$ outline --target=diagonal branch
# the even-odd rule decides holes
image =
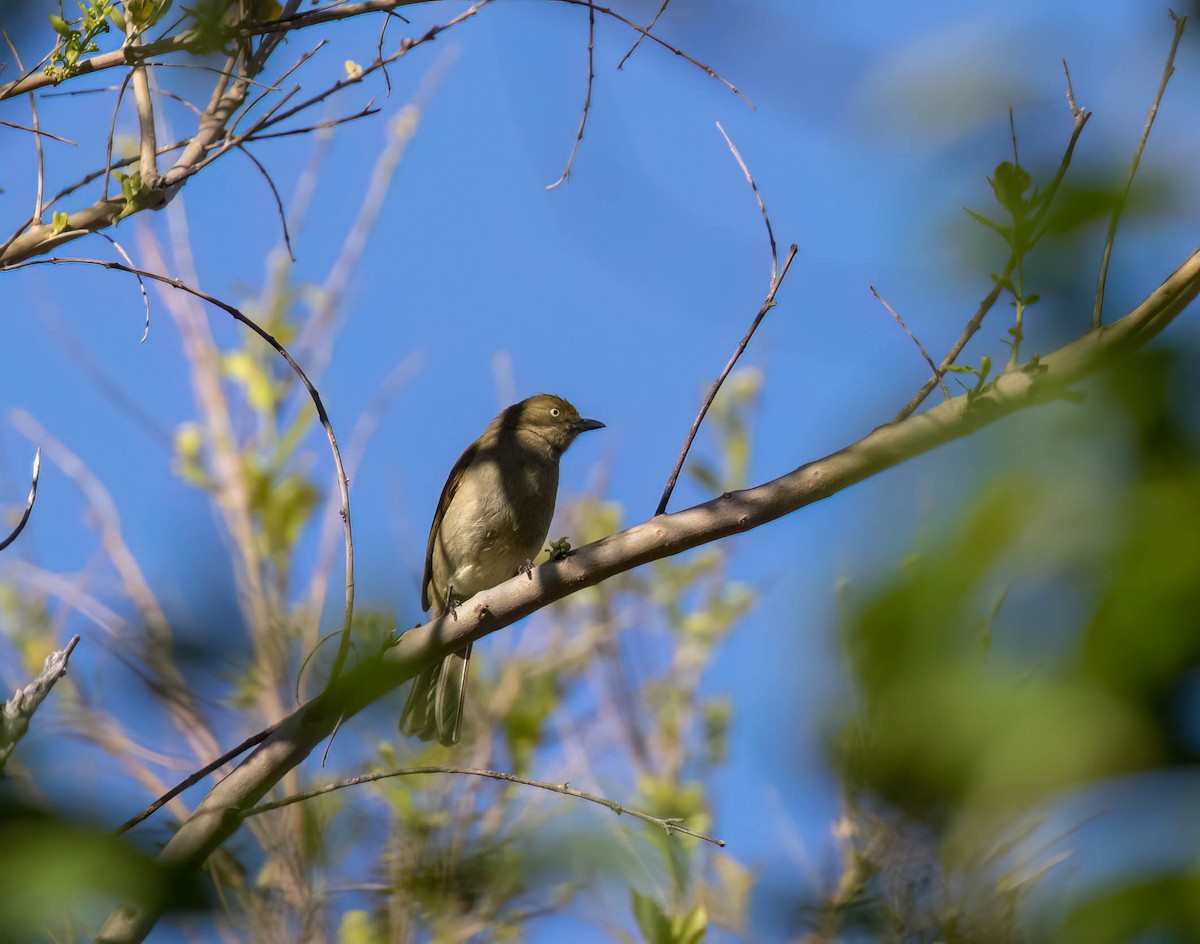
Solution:
[[[618,64],[618,70],[622,69],[624,65],[637,49],[645,36],[640,34],[631,47],[622,58]],[[652,31],[669,4],[671,0],[662,0],[659,9],[646,28],[647,32]]]
[[[338,725],[433,662],[568,595],[636,567],[773,521],[946,443],[962,438],[1015,412],[1062,397],[1073,384],[1146,344],[1175,319],[1200,293],[1200,251],[1199,247],[1140,305],[1120,321],[1091,332],[1040,360],[1037,370],[1013,370],[1001,375],[990,389],[971,398],[963,394],[903,421],[880,426],[857,442],[762,485],[720,497],[679,513],[660,516],[581,548],[567,558],[541,565],[526,579],[519,576],[468,600],[457,609],[458,620],[439,619],[409,631],[379,656],[349,670],[319,696],[296,710],[238,767],[212,790],[160,853],[160,864],[183,873],[196,869],[239,828],[241,812],[252,808]],[[153,907],[119,909],[111,915],[99,937],[109,944],[142,940],[154,926],[160,913]]]
[[[874,286],[869,286],[872,295],[881,303],[912,341],[930,368],[934,378],[942,389],[945,399],[950,399],[951,395],[943,379],[943,373],[933,361],[931,357],[918,338],[901,316],[879,293]]]
[[[1147,142],[1168,83],[1174,72],[1174,59],[1186,26],[1187,16],[1180,16],[1169,10],[1170,16],[1174,23],[1174,35],[1157,91],[1150,107],[1144,128],[1135,151],[1122,192],[1113,211],[1104,246],[1093,309],[1092,326],[1096,327],[1101,324],[1108,268],[1113,250],[1117,229],[1122,215]]]
[[[768,291],[758,312],[722,371],[711,387],[692,424],[666,484],[655,513],[660,516],[664,513],[693,442],[706,415],[722,385],[746,349],[751,339],[766,315],[776,305],[775,298],[798,250],[795,244],[791,246],[781,269],[779,265],[777,247],[768,212],[754,179],[738,150],[718,121],[717,126],[743,172],[753,191],[764,222],[769,241],[771,257],[771,277]]]

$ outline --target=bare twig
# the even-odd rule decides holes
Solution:
[[[681,834],[722,847],[727,846],[723,840],[687,829],[678,818],[660,818],[622,805],[604,797],[570,787],[568,783],[557,784],[525,777],[502,771],[474,768],[439,766],[422,766],[374,773],[356,777],[252,807],[241,814],[242,819],[301,802],[345,788],[392,778],[417,775],[444,774],[472,776],[525,785],[584,800],[606,807],[618,815],[625,814],[660,827],[668,834]]]
[[[622,58],[618,64],[617,69],[622,69],[627,60],[630,58],[642,42],[643,35],[639,35],[631,47]],[[656,14],[646,28],[647,32],[652,31],[656,25],[659,19],[669,4],[671,0],[663,0]]]
[[[387,11],[384,18],[384,23],[380,30],[379,38],[377,48],[377,58],[381,60],[384,58],[383,48],[388,28],[394,18],[408,25],[411,22],[404,17],[393,11]],[[389,73],[385,65],[381,70],[384,78],[388,96],[390,97],[392,89]]]
[[[148,338],[151,319],[151,308],[144,281],[140,275],[136,273],[136,268],[130,256],[116,240],[104,232],[98,232],[94,235],[100,236],[109,242],[123,258],[130,270],[133,270],[138,282],[142,298],[145,313],[144,330],[140,342],[144,343]]]
[[[0,120],[0,126],[2,126],[48,138],[66,144],[73,146],[77,146],[77,142],[61,136],[53,134],[39,128],[30,127],[4,120]]]
[[[664,514],[691,446],[705,417],[724,381],[737,363],[766,314],[776,305],[775,297],[798,250],[795,244],[791,245],[782,267],[779,266],[776,244],[768,213],[757,186],[746,164],[732,141],[718,121],[717,126],[751,186],[764,221],[769,239],[771,254],[771,277],[768,291],[757,314],[720,374],[711,387],[690,428],[665,487],[655,514],[660,515]]]
[[[252,735],[213,761],[188,776],[118,827],[114,832],[118,835],[127,831],[146,819],[167,803],[186,790],[251,748],[257,746],[279,727],[279,722]]]
[[[1168,83],[1174,72],[1174,59],[1186,26],[1187,17],[1168,11],[1174,25],[1174,33],[1170,49],[1157,90],[1149,110],[1143,131],[1134,154],[1121,195],[1113,211],[1104,246],[1094,301],[1092,328],[1100,327],[1102,317],[1107,275],[1117,229],[1154,122]]]
[[[900,315],[878,292],[874,286],[869,286],[871,293],[886,309],[911,339],[933,372],[933,377],[941,387],[946,399],[950,399],[951,395],[937,366],[932,359],[917,337],[908,326]]]
[[[11,532],[0,543],[0,551],[4,550],[18,537],[25,527],[30,517],[36,499],[40,474],[41,454],[41,448],[37,447],[35,454],[32,473],[31,486],[23,512],[18,522]],[[4,766],[0,761],[0,767]]]
[[[71,97],[104,94],[119,91],[120,86],[114,85],[102,87],[73,89],[57,93],[43,93],[43,98]],[[152,94],[167,98],[180,104],[187,108],[198,117],[202,114],[201,110],[189,100],[178,94],[152,86],[150,90]],[[158,148],[156,154],[160,155],[170,149]],[[132,160],[140,160],[140,156]]]
[[[45,699],[56,682],[65,674],[70,656],[81,639],[76,634],[63,649],[51,652],[46,658],[40,675],[23,688],[16,691],[11,699],[4,704],[0,719],[0,771],[2,771],[16,744],[27,731],[34,713]]]
[[[749,105],[752,109],[756,108],[753,102],[739,89],[708,66],[700,62],[686,53],[655,35],[647,28],[641,27],[624,16],[609,8],[594,4],[593,0],[557,0],[555,1],[572,5],[594,7],[595,11],[617,20],[663,48],[683,59],[723,85]]]
[[[927,380],[909,402],[901,409],[892,422],[904,420],[916,410],[938,384],[938,379],[944,375],[982,325],[983,320],[999,298],[1002,289],[1000,283],[1006,281],[1015,267],[1015,257],[1010,255],[1002,274],[985,297],[951,349],[943,359],[936,372],[936,376]],[[1045,226],[1053,200],[1070,165],[1077,142],[1087,122],[1091,116],[1091,112],[1077,105],[1066,60],[1063,63],[1067,86],[1067,97],[1073,120],[1072,132],[1055,176],[1042,195],[1040,206],[1032,221],[1031,227],[1033,234],[1030,244],[1036,244],[1045,233]]]
[[[553,189],[564,183],[569,182],[573,165],[585,132],[590,109],[595,76],[594,69],[595,11],[593,3],[588,4],[588,23],[589,27],[587,51],[588,71],[585,98],[581,118],[576,137],[566,165],[559,179],[546,187],[547,191]]]
[[[109,200],[109,187],[111,172],[113,167],[112,154],[115,135],[115,128],[124,94],[132,77],[132,72],[126,74],[120,86],[116,102],[114,106],[106,146],[106,165],[104,173],[104,183],[102,199]]]
[[[238,150],[242,153],[253,163],[267,183],[271,191],[281,223],[283,239],[290,259],[295,263],[295,257],[292,247],[285,211],[281,197],[277,188],[269,173],[259,160],[243,145],[238,145]]]
[[[305,134],[342,125],[362,118],[372,116],[379,113],[381,109],[368,105],[356,113],[340,118],[324,121],[316,124],[275,132],[251,134],[242,139],[242,143],[256,142],[271,139]]]
[[[281,75],[270,85],[265,87],[263,91],[246,105],[238,119],[231,127],[231,131],[235,132],[239,121],[248,114],[269,94],[278,91],[283,83],[302,66],[328,44],[328,39],[322,39],[314,48],[303,53],[296,62]],[[295,94],[298,89],[293,89],[288,98]]]
[[[778,265],[778,254],[776,242],[771,223],[763,199],[755,181],[740,153],[719,121],[715,124],[725,140],[752,189],[763,220],[770,244],[771,264],[771,283],[776,281]]]
[[[32,131],[34,135],[36,160],[36,178],[35,209],[32,215],[32,220],[41,221],[44,210],[43,202],[44,194],[44,158],[36,96],[30,91],[29,96],[32,119]],[[18,68],[23,71],[23,67],[19,53],[6,30],[0,30]]]

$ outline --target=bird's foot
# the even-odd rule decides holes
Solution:
[[[443,612],[451,617],[453,621],[457,621],[457,617],[456,606],[459,601],[455,596],[453,586],[448,586],[445,598]]]
[[[569,538],[563,537],[562,538],[550,541],[546,549],[550,556],[550,561],[561,561],[574,553]]]
[[[534,563],[532,559],[527,559],[517,568],[517,574],[525,574],[529,580],[533,580],[532,573],[534,567]]]

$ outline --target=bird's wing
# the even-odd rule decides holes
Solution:
[[[435,615],[439,615],[445,604],[445,599],[434,599],[432,583],[432,562],[434,545],[446,512],[459,488],[466,469],[472,462],[479,449],[479,441],[475,441],[465,450],[452,468],[440,496],[429,534],[422,581],[422,609],[428,611],[433,606]],[[444,594],[446,588],[441,588],[438,594]]]

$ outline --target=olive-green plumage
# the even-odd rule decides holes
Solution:
[[[429,534],[422,586],[422,607],[438,617],[473,595],[505,581],[530,566],[548,537],[558,486],[560,457],[581,432],[604,427],[602,422],[581,418],[575,407],[560,397],[540,393],[505,409],[462,454],[451,471],[439,500]],[[451,745],[459,740],[470,644],[417,675],[400,719],[401,732]]]

